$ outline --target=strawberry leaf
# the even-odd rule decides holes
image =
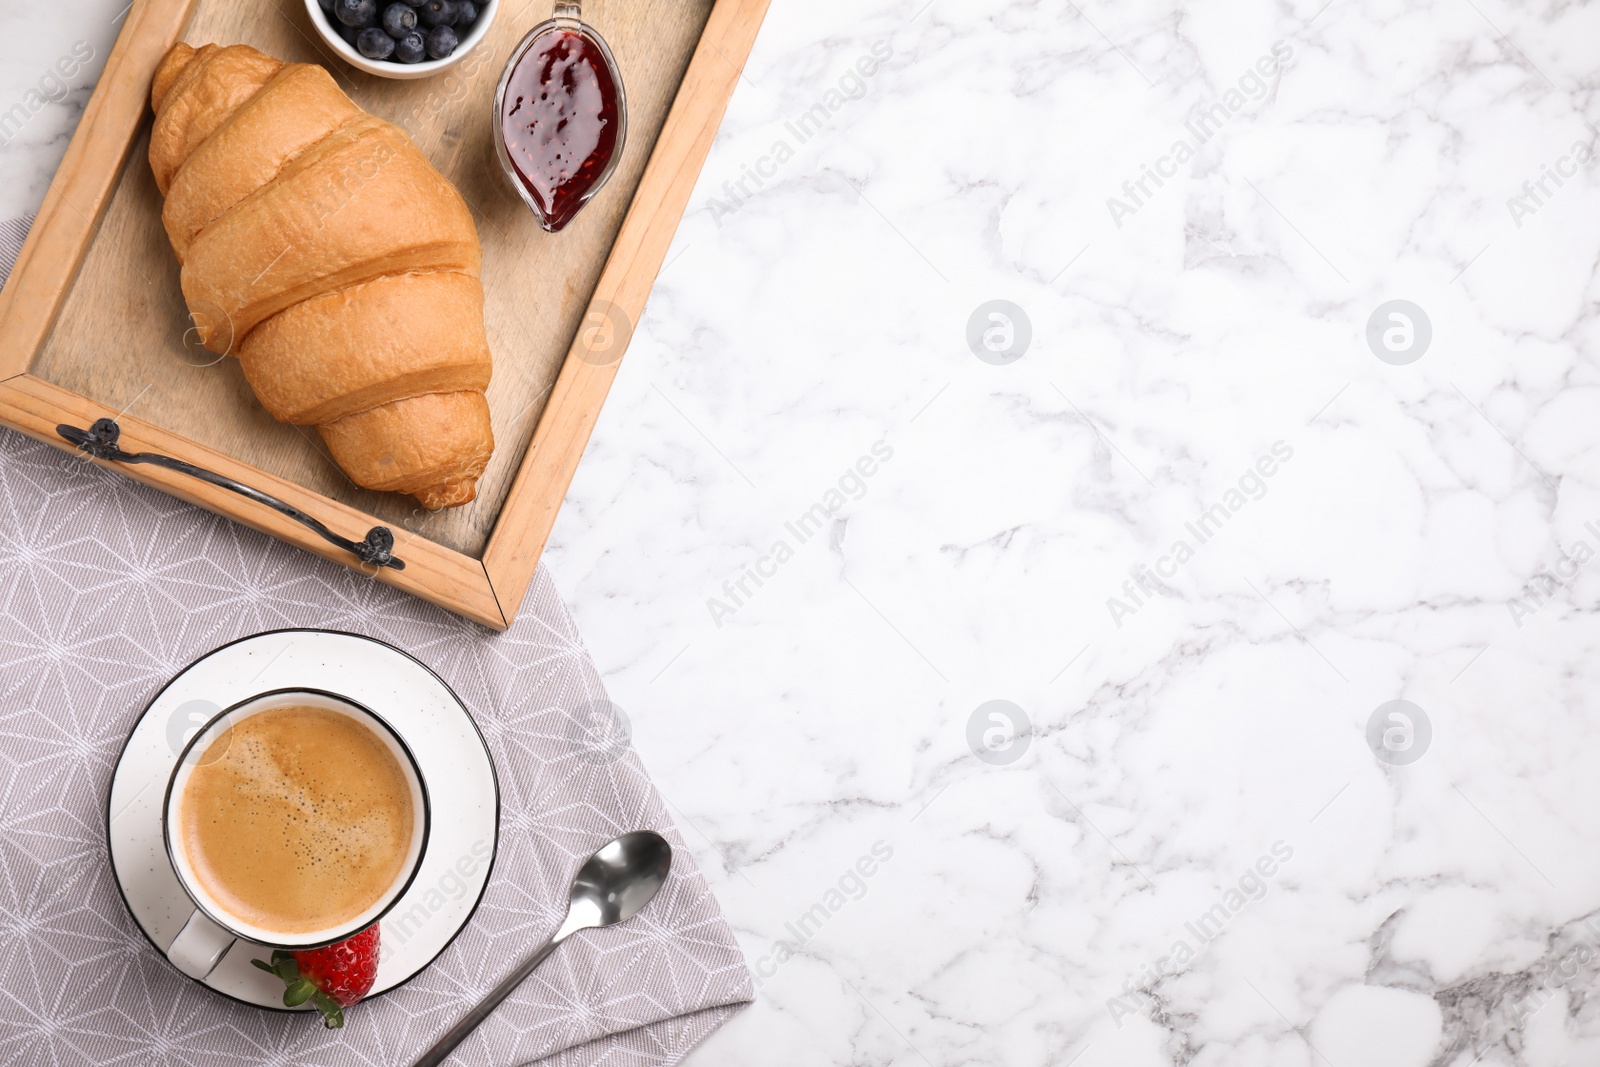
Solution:
[[[251,962],[255,967],[272,974],[276,975],[276,970],[272,965],[258,959],[252,959]]]
[[[284,993],[283,1002],[285,1006],[292,1007],[298,1006],[319,993],[316,988],[308,979],[300,978],[288,985]]]
[[[329,1029],[341,1028],[344,1022],[342,1009],[340,1005],[326,994],[318,990],[311,997],[312,1004],[322,1013],[324,1024]]]

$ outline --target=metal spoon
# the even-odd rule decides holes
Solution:
[[[567,916],[550,940],[515,969],[466,1016],[415,1062],[415,1067],[436,1067],[571,934],[586,929],[607,927],[628,920],[652,900],[665,881],[671,864],[671,847],[663,837],[651,831],[635,831],[608,842],[582,865],[571,886]]]

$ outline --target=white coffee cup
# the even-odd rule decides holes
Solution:
[[[217,714],[187,743],[171,776],[163,806],[163,836],[172,867],[194,910],[166,951],[169,960],[186,975],[201,980],[211,973],[237,939],[287,950],[315,948],[340,942],[381,919],[409,887],[426,849],[430,819],[428,793],[416,761],[400,736],[379,715],[339,695],[318,690],[286,689],[257,694]],[[174,833],[188,781],[210,747],[231,728],[262,712],[290,706],[308,706],[343,714],[363,724],[389,748],[403,772],[411,791],[414,813],[412,836],[404,862],[392,884],[369,908],[338,926],[307,932],[288,933],[257,926],[229,912],[199,883],[180,833]]]

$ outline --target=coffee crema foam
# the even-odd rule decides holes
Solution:
[[[185,787],[178,815],[184,848],[199,885],[230,914],[255,927],[292,935],[338,928],[372,907],[400,877],[408,856],[416,817],[409,780],[389,747],[365,724],[337,711],[311,706],[291,706],[260,711],[230,728],[207,747]]]

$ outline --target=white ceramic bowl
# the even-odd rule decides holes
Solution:
[[[411,80],[429,77],[455,66],[484,39],[504,0],[488,0],[481,4],[479,18],[451,55],[442,60],[426,60],[413,64],[405,64],[389,60],[377,61],[366,58],[339,36],[332,23],[330,15],[323,11],[318,0],[304,0],[311,23],[330,48],[348,63],[360,70],[381,77],[403,80]],[[379,0],[380,11],[386,4],[385,0]]]

